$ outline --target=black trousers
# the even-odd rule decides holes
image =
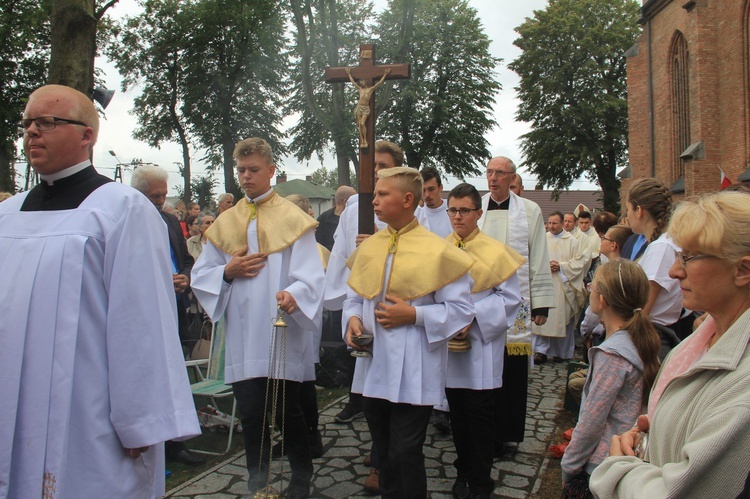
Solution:
[[[234,396],[237,401],[238,411],[242,422],[246,456],[246,465],[250,476],[249,483],[251,489],[264,487],[267,479],[270,444],[268,423],[264,429],[264,414],[271,414],[273,389],[269,389],[269,400],[266,402],[266,385],[270,381],[266,378],[254,378],[233,383]],[[279,380],[276,413],[276,424],[282,428],[284,444],[287,450],[292,474],[290,485],[309,485],[312,478],[313,468],[309,444],[307,425],[301,406],[301,395],[302,383]],[[284,420],[282,425],[282,406],[285,406]],[[282,387],[285,383],[285,396],[282,398]],[[261,443],[263,452],[261,457]]]
[[[509,356],[506,349],[504,355],[503,386],[496,391],[496,403],[495,407],[496,421],[496,442],[500,443],[511,442],[520,442],[524,440],[528,386],[528,378],[529,360],[528,356]]]
[[[300,401],[306,424],[309,433],[315,432],[318,428],[319,420],[319,414],[317,398],[317,392],[314,381],[306,381],[302,383],[300,395]]]
[[[380,489],[382,498],[407,498],[424,499],[427,495],[427,481],[422,448],[425,440],[427,428],[432,410],[432,406],[420,406],[396,403],[377,398],[363,397],[363,409],[372,437],[374,450],[378,455],[380,463]]]
[[[450,407],[452,433],[457,455],[455,463],[458,478],[466,479],[469,483],[472,495],[480,495],[489,497],[494,489],[494,482],[491,478],[491,473],[494,453],[495,411],[496,390],[477,390],[446,388],[446,395]]]

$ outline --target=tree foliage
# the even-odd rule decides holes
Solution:
[[[183,163],[186,179],[184,189],[186,194],[191,191],[188,152],[191,142],[208,151],[205,158],[210,168],[223,167],[225,190],[236,194],[240,191],[235,180],[232,153],[236,142],[251,136],[264,137],[272,146],[276,154],[285,153],[284,134],[280,129],[284,97],[287,90],[285,76],[288,64],[284,50],[284,13],[279,2],[271,0],[256,0],[249,2],[238,0],[146,0],[143,4],[147,12],[123,25],[117,47],[109,53],[127,77],[124,85],[143,84],[143,93],[136,99],[134,112],[140,124],[135,136],[155,145],[166,140],[179,142],[183,148]]]
[[[140,15],[125,19],[120,23],[114,25],[112,42],[107,49],[107,55],[115,64],[119,72],[123,75],[122,91],[141,85],[142,93],[135,98],[133,112],[139,123],[132,136],[154,147],[159,147],[165,141],[179,143],[183,158],[181,172],[184,180],[181,191],[185,200],[189,202],[192,198],[190,142],[188,124],[182,112],[183,99],[181,94],[184,84],[185,72],[183,68],[184,50],[182,44],[187,34],[185,25],[181,23],[181,2],[177,0],[148,0],[142,3],[144,10]]]
[[[429,165],[458,176],[476,175],[489,158],[488,142],[483,136],[497,124],[491,113],[495,95],[502,87],[495,79],[495,69],[500,60],[489,54],[489,38],[484,32],[475,9],[469,6],[467,0],[390,0],[388,8],[378,18],[376,31],[379,36],[378,51],[382,60],[395,63],[411,62],[411,79],[398,82],[380,96],[379,105],[384,108],[377,127],[403,147],[408,165],[418,168]]]
[[[46,81],[50,49],[49,40],[51,0],[0,0],[2,7],[0,11],[0,191],[16,192],[14,164],[17,160],[16,143],[18,136],[17,124],[29,93]]]
[[[358,167],[357,133],[351,111],[356,103],[353,93],[347,91],[345,84],[326,84],[322,78],[326,67],[350,66],[358,63],[359,47],[369,36],[368,22],[372,17],[372,4],[365,0],[290,0],[294,24],[294,37],[292,75],[293,90],[286,108],[286,113],[298,115],[299,119],[290,131],[291,140],[290,148],[298,160],[309,160],[314,153],[322,160],[324,153],[332,151],[337,159],[337,185],[351,185],[350,163]]]
[[[635,43],[640,30],[637,24],[639,4],[632,0],[550,0],[548,8],[534,12],[534,16],[515,29],[520,37],[513,43],[524,52],[508,66],[521,76],[518,94],[521,101],[517,115],[518,120],[530,122],[532,130],[522,137],[522,147],[526,160],[524,164],[539,178],[539,182],[560,191],[566,189],[583,174],[602,188],[605,209],[619,212],[619,181],[616,177],[616,170],[625,166],[627,159],[627,90],[624,52]]]
[[[321,166],[310,175],[312,182],[318,185],[325,186],[335,190],[341,185],[345,185],[339,183],[339,176],[337,170],[330,170],[322,166]],[[349,172],[351,178],[355,178],[354,170]],[[356,182],[351,186],[356,189],[357,185]]]

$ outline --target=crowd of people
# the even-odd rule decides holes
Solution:
[[[249,493],[269,492],[269,413],[275,414],[292,471],[285,498],[309,498],[314,471],[312,459],[323,454],[314,384],[323,324],[336,329],[354,355],[349,401],[335,420],[344,424],[364,415],[372,439],[364,490],[387,497],[428,497],[423,443],[431,419],[452,437],[456,449],[454,498],[490,498],[494,489],[492,462],[507,444],[524,439],[528,376],[531,365],[573,359],[577,337],[582,334],[588,368],[570,376],[567,387],[581,400],[577,423],[562,463],[563,497],[671,497],[740,496],[748,493],[750,421],[750,204],[747,192],[721,192],[674,204],[669,190],[657,179],[640,179],[629,184],[622,219],[609,212],[592,213],[584,206],[549,214],[545,225],[540,207],[523,196],[523,185],[511,159],[497,156],[486,165],[487,195],[464,182],[445,195],[439,171],[404,167],[404,154],[394,142],[375,142],[374,235],[358,231],[358,197],[349,186],[337,189],[332,208],[316,218],[303,196],[282,198],[270,186],[275,170],[272,148],[260,137],[240,141],[233,151],[242,198],[221,194],[216,213],[190,202],[181,217],[166,207],[167,173],[155,165],[138,166],[128,188],[98,174],[89,160],[100,127],[96,109],[87,97],[65,86],[47,85],[30,95],[22,120],[25,154],[43,181],[29,191],[0,201],[0,272],[11,285],[0,288],[3,325],[1,396],[8,403],[0,418],[0,497],[158,497],[164,494],[164,457],[198,465],[202,460],[183,443],[200,432],[183,360],[191,355],[195,340],[189,326],[194,318],[225,322],[225,381],[232,386],[243,428]],[[271,333],[279,316],[286,324],[282,334]],[[273,397],[279,379],[285,388]]]

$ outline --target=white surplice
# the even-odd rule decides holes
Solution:
[[[200,433],[179,340],[167,228],[153,205],[135,189],[112,182],[98,188],[76,209],[53,211],[20,211],[26,192],[0,204],[0,318],[0,398],[5,406],[0,413],[0,497],[25,498],[146,498],[164,494],[164,440],[187,438]],[[151,447],[136,460],[126,456],[125,448]]]
[[[211,320],[218,320],[223,314],[226,319],[226,340],[225,379],[227,383],[253,378],[268,377],[272,327],[277,315],[276,292],[287,291],[295,298],[298,307],[295,312],[284,317],[287,324],[286,333],[285,352],[282,356],[280,336],[275,344],[277,368],[271,377],[300,382],[308,379],[314,362],[313,351],[314,331],[320,331],[322,319],[322,303],[325,277],[313,230],[307,230],[291,245],[279,252],[269,254],[257,276],[250,278],[235,278],[230,285],[223,278],[224,268],[232,256],[227,254],[208,241],[192,270],[191,288]],[[258,253],[257,218],[250,222],[247,230],[248,254]]]
[[[428,227],[430,231],[444,239],[454,231],[447,211],[448,206],[446,201],[442,199],[442,204],[436,208],[430,208],[425,205],[422,210],[428,222]]]
[[[499,389],[502,385],[506,332],[515,322],[521,303],[520,285],[516,272],[506,280],[493,288],[471,294],[476,312],[476,319],[472,323],[468,336],[472,348],[465,352],[449,352],[446,387],[477,390]]]
[[[470,295],[471,281],[468,273],[451,283],[427,295],[406,302],[417,309],[417,324],[385,329],[375,322],[375,312],[378,303],[385,300],[384,291],[371,300],[365,299],[350,290],[343,311],[344,325],[353,315],[362,318],[364,330],[375,335],[371,346],[372,358],[357,358],[351,391],[368,397],[384,399],[394,403],[404,403],[416,405],[439,405],[444,401],[448,340],[474,319],[474,308]],[[385,272],[385,281],[389,275],[393,255],[389,255]],[[382,290],[388,289],[387,282],[383,282]]]
[[[360,233],[358,225],[358,195],[352,195],[347,201],[347,206],[341,214],[337,228],[334,234],[334,243],[329,260],[326,272],[325,295],[325,308],[329,310],[341,310],[347,296],[349,271],[346,262],[356,248],[356,236]],[[417,207],[414,214],[420,225],[430,231],[431,227],[422,207]],[[387,224],[378,220],[377,216],[374,217],[376,231],[386,228]],[[343,329],[344,333],[346,328],[344,323]]]

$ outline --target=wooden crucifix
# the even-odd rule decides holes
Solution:
[[[375,134],[375,91],[385,80],[406,79],[410,78],[410,64],[399,64],[379,65],[375,64],[375,44],[361,44],[359,66],[349,67],[325,68],[325,82],[330,83],[352,82],[359,91],[360,97],[354,111],[359,131],[360,146],[358,180],[359,206],[358,220],[359,234],[374,234],[374,219],[372,202],[374,189],[374,156]]]

